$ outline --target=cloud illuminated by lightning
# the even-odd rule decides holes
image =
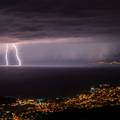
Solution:
[[[18,63],[17,62],[17,66],[22,66],[22,63],[20,58],[18,49],[16,45],[14,44],[6,44],[6,53],[5,54],[6,66],[9,66],[9,60],[8,56],[9,48],[10,47],[14,48],[15,52],[16,59]]]

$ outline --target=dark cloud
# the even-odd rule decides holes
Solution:
[[[6,10],[1,10],[0,13],[0,42],[15,42],[43,40],[44,41],[55,41],[59,40],[64,41],[78,42],[85,41],[89,42],[90,41],[117,41],[118,43],[120,36],[120,22],[119,24],[120,19],[119,12],[114,11],[114,14],[111,15],[110,12],[106,12],[106,15],[103,15],[104,11],[96,11],[96,14],[99,13],[98,17],[97,15],[88,16],[88,12],[89,13],[95,13],[95,11],[84,11],[87,15],[87,16],[77,17],[78,16],[71,17],[59,16],[55,14],[49,13],[51,14],[46,14],[33,12],[29,13],[19,12],[13,12],[7,13]]]
[[[120,22],[119,24],[120,18],[120,10],[114,10],[118,7],[117,1],[115,2],[112,0],[105,0],[107,1],[101,0],[47,0],[19,0],[21,1],[13,0],[1,0],[0,3],[0,43],[13,42],[34,41],[38,41],[65,42],[87,42],[96,41],[101,42],[117,41],[118,43],[120,36]],[[113,9],[107,9],[113,7]]]
[[[46,12],[50,11],[59,12],[66,13],[64,12],[70,13],[68,12],[73,13],[82,9],[108,9],[112,8],[113,9],[117,9],[115,8],[119,9],[119,0],[114,0],[116,1],[112,0],[18,0],[20,1],[16,0],[1,0],[0,2],[0,6],[2,7],[6,7],[11,6],[15,8],[16,10],[21,11],[42,11]]]

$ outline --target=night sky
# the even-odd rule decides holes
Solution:
[[[27,96],[31,95],[35,96],[40,96],[51,95],[55,96],[62,95],[67,95],[76,94],[80,89],[88,87],[94,84],[103,83],[119,83],[119,64],[115,65],[98,65],[98,61],[116,61],[120,63],[120,9],[118,0],[0,0],[0,66],[0,91],[2,91],[0,95]],[[22,66],[28,66],[26,67],[19,67],[21,60]],[[17,65],[17,67],[9,67],[12,65]],[[7,58],[9,63],[7,66]],[[39,95],[37,94],[39,90]]]
[[[21,1],[13,0],[1,0],[0,3],[0,51],[1,49],[0,56],[0,64],[3,65],[5,64],[4,55],[5,57],[6,43],[15,43],[18,48],[20,57],[21,57],[23,65],[66,65],[71,66],[85,64],[83,63],[95,62],[99,60],[103,60],[110,59],[119,61],[120,50],[119,46],[120,42],[119,43],[120,35],[120,11],[119,6],[117,1],[109,0],[65,0],[19,0]],[[15,60],[14,55],[14,51],[10,50],[9,55],[9,60],[11,61],[11,65]]]

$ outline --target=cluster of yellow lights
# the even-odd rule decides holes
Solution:
[[[1,105],[0,109],[1,107],[2,116],[0,116],[0,120],[4,120],[8,118],[10,118],[13,120],[36,120],[37,115],[39,118],[43,114],[47,115],[47,114],[55,112],[59,112],[63,111],[68,108],[72,107],[75,108],[84,109],[88,109],[99,108],[108,105],[112,106],[115,105],[120,105],[120,86],[112,87],[106,84],[103,85],[105,86],[101,85],[97,88],[92,87],[89,91],[76,96],[64,98],[65,99],[58,99],[60,98],[49,100],[51,99],[28,99],[17,99],[12,103],[8,104],[10,109],[6,110],[5,106],[6,106],[5,104]]]

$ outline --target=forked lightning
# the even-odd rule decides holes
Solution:
[[[6,51],[5,56],[6,66],[7,66],[11,65],[9,63],[9,61],[8,54],[11,46],[15,51],[15,54],[17,62],[17,66],[22,66],[22,63],[20,58],[18,49],[16,45],[14,44],[6,44]]]

